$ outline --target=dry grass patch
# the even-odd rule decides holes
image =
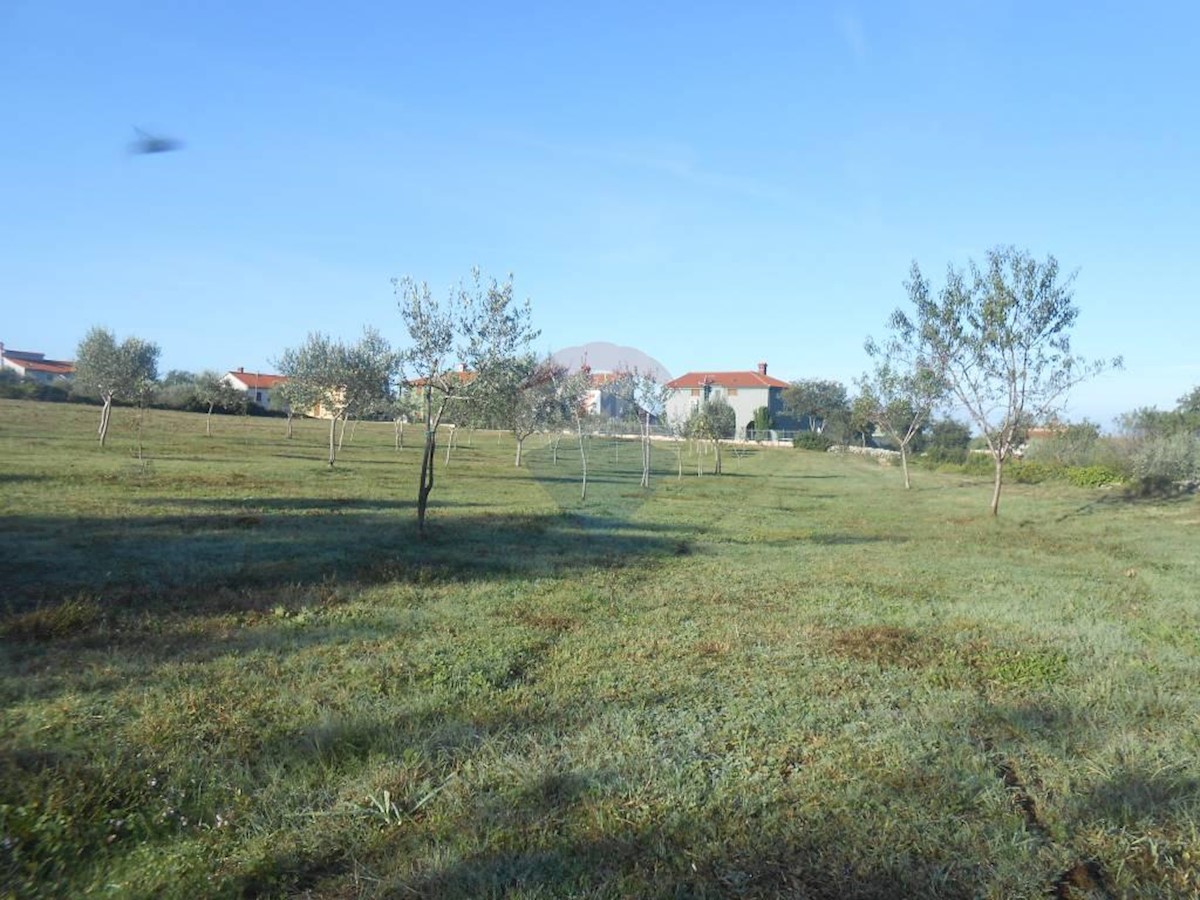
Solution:
[[[943,652],[944,645],[940,639],[914,629],[890,625],[871,625],[840,629],[817,629],[817,635],[835,655],[881,666],[896,666],[909,669],[926,667],[934,664]]]

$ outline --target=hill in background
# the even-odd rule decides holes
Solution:
[[[591,342],[587,344],[560,349],[551,355],[554,360],[572,370],[578,369],[585,363],[595,371],[636,370],[641,373],[649,373],[662,383],[671,380],[671,373],[656,359],[633,347],[621,346],[607,342]]]

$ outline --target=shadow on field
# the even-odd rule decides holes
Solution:
[[[617,780],[603,772],[552,773],[528,784],[517,803],[487,810],[486,817],[500,833],[546,834],[539,845],[521,852],[487,852],[454,861],[442,868],[393,885],[399,895],[450,897],[556,896],[738,897],[881,898],[912,896],[955,898],[972,896],[969,864],[950,859],[925,860],[908,853],[881,854],[861,844],[862,834],[835,816],[814,812],[805,824],[782,833],[770,827],[756,829],[744,809],[713,807],[704,810],[672,815],[660,825],[615,824],[586,840],[569,840],[550,835],[578,819],[590,793],[603,792],[606,781]],[[948,879],[949,869],[959,869]]]
[[[618,519],[561,512],[518,514],[459,513],[440,519],[433,503],[425,540],[417,538],[415,514],[390,501],[301,499],[255,501],[249,507],[221,501],[191,501],[205,510],[194,515],[153,515],[119,518],[21,515],[0,517],[0,536],[6,547],[0,559],[0,582],[5,585],[4,607],[9,614],[89,596],[107,608],[124,603],[143,611],[178,611],[181,607],[206,606],[224,589],[227,603],[248,592],[260,593],[246,604],[274,605],[270,590],[333,582],[449,581],[517,577],[602,566],[609,567],[674,554],[687,533]]]

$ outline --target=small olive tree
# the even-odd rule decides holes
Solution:
[[[905,489],[911,488],[908,458],[910,445],[926,429],[935,407],[946,397],[948,387],[931,348],[923,341],[921,333],[893,316],[891,323],[892,333],[882,346],[869,337],[865,344],[865,350],[874,363],[873,368],[858,380],[860,395],[856,403],[861,413],[896,444],[900,453]]]
[[[244,393],[229,383],[218,372],[206,370],[197,375],[193,383],[194,396],[199,403],[206,407],[206,415],[205,422],[206,436],[211,437],[211,419],[214,409],[219,408],[228,411],[245,411],[247,404],[247,399]]]
[[[329,418],[328,466],[334,467],[339,444],[336,439],[338,422],[342,422],[343,432],[348,418],[365,410],[391,394],[399,369],[399,359],[388,343],[375,329],[365,328],[361,339],[356,344],[348,344],[319,333],[311,333],[303,346],[286,350],[275,364],[285,379],[283,395],[290,408],[295,401],[317,403]]]
[[[685,426],[686,433],[696,441],[711,441],[714,451],[713,475],[722,475],[721,440],[733,438],[736,432],[736,414],[727,401],[719,397],[701,404],[693,410]],[[700,464],[698,459],[697,474],[700,475]]]
[[[988,251],[982,267],[971,261],[966,271],[949,266],[944,286],[935,295],[914,261],[907,286],[912,312],[897,310],[891,319],[894,330],[913,335],[913,341],[927,350],[929,365],[943,377],[954,400],[965,410],[986,442],[994,464],[994,482],[990,512],[998,515],[1005,464],[1021,442],[1028,421],[1049,421],[1059,413],[1071,387],[1109,368],[1120,367],[1120,358],[1090,363],[1071,352],[1070,333],[1078,314],[1072,292],[1073,274],[1061,278],[1057,260],[1051,255],[1042,263],[1014,247],[998,247]]]
[[[118,345],[111,331],[101,327],[92,327],[78,346],[76,353],[74,388],[84,394],[94,394],[102,400],[102,407],[98,435],[100,446],[105,446],[113,399],[142,403],[146,401],[155,385],[160,351],[159,346],[131,336]]]
[[[477,267],[468,282],[454,287],[444,301],[436,300],[427,284],[408,277],[392,280],[399,309],[411,342],[402,355],[406,370],[414,376],[410,384],[421,393],[425,440],[419,478],[417,512],[419,534],[424,535],[429,497],[434,485],[437,428],[450,402],[471,402],[485,393],[489,383],[538,336],[532,327],[529,303],[514,302],[512,278],[502,283],[495,280],[485,281]]]

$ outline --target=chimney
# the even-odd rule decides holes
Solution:
[[[460,373],[466,373],[467,369],[467,366],[465,362],[461,362],[457,364],[457,371]]]
[[[244,373],[244,367],[239,366],[237,370],[238,373],[240,374]]]
[[[767,370],[768,364],[765,362],[758,362],[758,373],[763,376],[767,376]]]

